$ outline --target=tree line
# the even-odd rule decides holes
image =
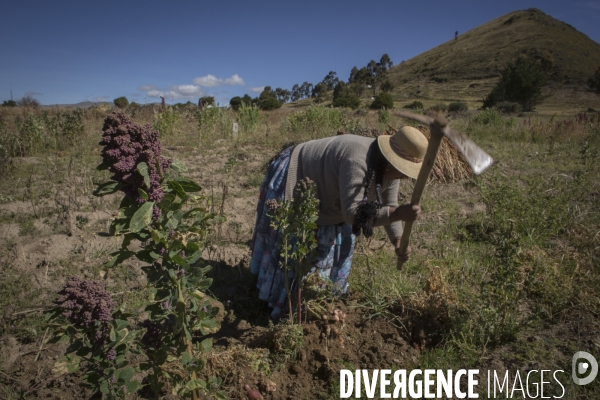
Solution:
[[[388,54],[383,54],[378,63],[373,60],[360,69],[355,66],[351,69],[347,82],[339,79],[335,71],[330,71],[321,81],[314,85],[306,81],[301,84],[294,84],[291,90],[265,86],[260,95],[254,98],[247,94],[233,97],[228,105],[236,111],[243,106],[255,106],[263,110],[272,110],[281,107],[284,103],[310,98],[317,103],[323,102],[328,92],[332,92],[332,106],[356,109],[360,106],[360,97],[368,90],[372,90],[373,101],[369,107],[377,109],[393,107],[392,91],[395,87],[387,75],[393,64]],[[502,70],[499,82],[483,100],[483,108],[495,107],[507,111],[530,111],[545,98],[542,94],[542,89],[546,84],[546,77],[550,72],[550,66],[533,58],[521,56]],[[17,101],[9,100],[2,103],[2,107],[13,107],[17,106],[38,107],[40,102],[28,95]],[[600,95],[600,66],[587,82],[590,89]],[[125,96],[114,99],[113,103],[118,107],[139,106],[134,101],[130,104]],[[214,96],[204,96],[199,99],[198,106],[203,107],[215,105]],[[377,88],[381,92],[376,96]]]

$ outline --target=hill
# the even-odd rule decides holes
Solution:
[[[388,76],[394,85],[392,94],[397,108],[418,99],[427,106],[443,102],[466,101],[471,109],[481,107],[483,99],[497,83],[502,69],[522,54],[539,60],[548,72],[547,86],[543,88],[544,101],[536,107],[537,111],[567,113],[585,111],[590,107],[600,110],[600,97],[589,90],[587,80],[600,66],[600,45],[570,25],[553,18],[536,8],[509,13],[486,23],[417,56],[396,65],[388,71]],[[303,107],[314,103],[311,98],[286,104],[286,107]],[[371,103],[372,90],[367,90],[361,100],[366,105]],[[328,92],[324,104],[330,104],[333,92]]]
[[[447,42],[393,67],[388,73],[395,86],[393,96],[395,101],[404,102],[415,99],[439,101],[461,100],[471,102],[480,102],[489,92],[498,80],[505,65],[520,55],[527,55],[537,59],[548,68],[548,87],[544,90],[549,97],[540,107],[583,107],[588,103],[600,104],[597,96],[587,91],[587,80],[600,65],[600,45],[568,24],[557,20],[537,9],[528,9],[507,14],[469,31]]]

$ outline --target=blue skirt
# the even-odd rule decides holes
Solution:
[[[270,226],[270,219],[267,214],[266,201],[270,199],[285,200],[284,195],[288,168],[293,146],[280,153],[270,164],[266,175],[260,188],[259,201],[257,207],[257,215],[251,243],[252,258],[250,264],[251,273],[258,274],[257,287],[259,291],[259,299],[267,301],[272,310],[271,317],[276,320],[287,310],[287,292],[285,282],[285,274],[279,263],[280,253],[279,232]],[[339,293],[346,293],[348,286],[348,277],[351,267],[355,241],[351,226],[347,224],[319,226],[316,235],[318,245],[315,257],[312,261],[313,267],[311,272],[318,272],[321,278],[333,281],[335,291]],[[292,274],[288,274],[289,280],[293,279]]]

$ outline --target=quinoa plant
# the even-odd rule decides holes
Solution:
[[[292,200],[280,201],[273,199],[267,201],[272,227],[280,231],[280,264],[284,271],[286,288],[290,318],[293,314],[292,301],[292,292],[295,285],[300,292],[300,281],[310,269],[311,256],[317,245],[315,234],[317,227],[316,222],[318,215],[318,201],[314,182],[307,178],[298,182],[295,189],[295,195]],[[301,312],[298,312],[299,322],[301,321]],[[298,291],[298,302],[302,296]]]
[[[177,131],[180,124],[181,114],[173,107],[168,107],[162,111],[154,110],[154,116],[153,129],[159,131],[161,137],[171,136]]]
[[[63,372],[71,372],[81,367],[85,369],[84,381],[93,389],[99,390],[105,398],[120,398],[141,388],[142,384],[133,379],[137,371],[146,373],[145,383],[158,398],[167,384],[175,395],[194,398],[225,397],[224,392],[217,390],[221,382],[216,377],[206,381],[197,377],[205,363],[201,355],[212,348],[212,339],[199,340],[198,336],[216,332],[220,326],[214,318],[219,310],[212,307],[204,294],[213,280],[205,276],[210,267],[204,266],[201,256],[216,215],[207,210],[205,197],[193,193],[201,192],[201,187],[191,180],[171,177],[170,171],[182,172],[186,170],[183,163],[162,158],[158,133],[148,125],[140,127],[121,113],[113,113],[105,119],[102,156],[104,161],[99,167],[112,173],[111,181],[98,186],[94,194],[100,196],[121,191],[124,196],[110,227],[111,234],[122,238],[121,247],[104,266],[110,268],[133,256],[147,264],[143,268],[152,294],[142,314],[132,315],[119,310],[100,283],[73,278],[68,281],[50,317],[57,326],[56,338],[70,343],[66,356],[60,363]],[[129,249],[134,241],[142,248],[136,251]]]
[[[238,111],[238,119],[241,126],[243,130],[243,132],[247,134],[256,130],[261,122],[262,116],[260,109],[254,105],[249,105],[249,106],[244,103],[243,102]]]

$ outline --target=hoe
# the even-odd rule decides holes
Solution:
[[[433,118],[428,116],[416,114],[403,110],[395,113],[402,117],[415,120],[429,126],[431,134],[428,146],[422,166],[417,179],[411,199],[411,204],[418,205],[422,194],[437,157],[442,140],[445,135],[457,148],[461,152],[477,176],[492,164],[493,160],[490,156],[472,141],[457,131],[448,126],[446,119],[440,116]],[[413,222],[408,220],[405,224],[399,247],[401,252],[405,252],[409,245]],[[401,270],[403,262],[398,260],[397,269]]]

